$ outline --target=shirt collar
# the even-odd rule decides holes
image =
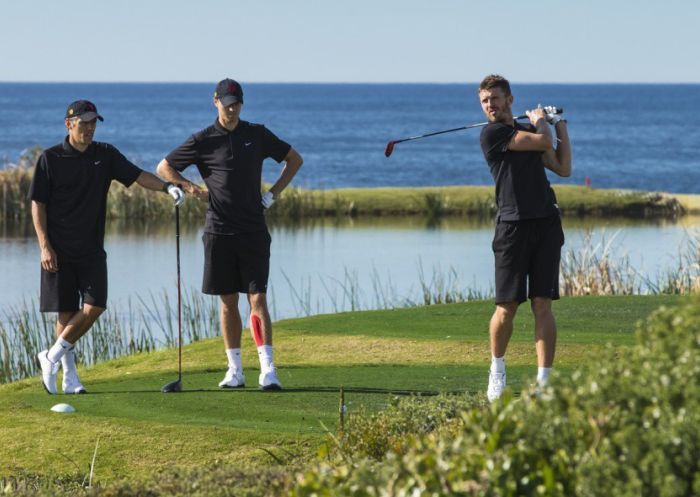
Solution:
[[[219,121],[218,116],[214,123],[215,129],[220,133],[225,135],[230,134],[235,134],[239,132],[247,123],[244,121],[239,119],[239,123],[233,131],[230,131],[222,125]]]
[[[94,142],[89,145],[87,149],[83,152],[81,152],[72,146],[69,141],[69,137],[66,136],[63,143],[63,149],[65,154],[69,156],[80,156],[85,153],[86,153],[92,149]]]

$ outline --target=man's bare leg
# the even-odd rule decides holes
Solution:
[[[228,362],[228,369],[224,378],[218,385],[223,388],[239,388],[244,386],[245,382],[242,365],[241,352],[242,321],[238,307],[239,294],[237,293],[220,296],[221,305],[220,308],[220,322],[223,339]]]
[[[501,396],[506,384],[506,374],[504,357],[513,331],[513,322],[519,303],[517,302],[508,302],[495,305],[496,309],[491,319],[489,327],[492,358],[489,377],[489,383],[487,391],[487,396],[490,401],[494,401]]]
[[[276,390],[282,388],[276,373],[273,359],[272,336],[272,326],[265,293],[256,293],[247,295],[251,310],[251,331],[256,342],[260,362],[261,372],[259,380],[260,387],[266,390]]]
[[[538,369],[537,382],[541,385],[546,384],[549,375],[549,371],[553,364],[555,354],[557,333],[555,321],[552,310],[552,300],[548,298],[538,297],[534,297],[531,302],[531,306],[535,321],[535,335]]]

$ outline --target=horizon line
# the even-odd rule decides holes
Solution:
[[[244,84],[314,85],[349,85],[353,84],[364,85],[421,85],[425,84],[436,85],[476,84],[480,81],[248,81]],[[213,80],[185,81],[130,80],[115,80],[111,81],[101,80],[97,81],[57,80],[47,81],[25,80],[0,80],[0,84],[213,84]],[[530,81],[518,82],[511,79],[511,84],[516,85],[699,85],[700,81],[570,81],[566,82],[558,81]]]

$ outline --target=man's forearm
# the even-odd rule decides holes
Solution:
[[[33,201],[31,208],[33,224],[36,232],[39,245],[41,249],[51,248],[50,241],[48,237],[46,205]]]
[[[139,176],[136,181],[139,185],[146,189],[158,191],[163,191],[165,183],[161,179],[154,175],[148,172],[144,171]]]
[[[292,151],[287,158],[284,168],[282,170],[278,179],[270,189],[270,190],[276,198],[288,185],[292,180],[300,168],[303,163],[303,159],[301,157],[296,151]]]
[[[568,176],[571,174],[572,166],[572,150],[566,122],[565,121],[561,121],[555,124],[555,129],[559,143],[556,150],[556,156],[564,176]]]
[[[200,190],[199,186],[188,180],[178,171],[171,166],[164,158],[158,165],[156,169],[157,174],[165,180],[174,184],[180,185],[185,192],[190,194],[194,193],[194,190]]]

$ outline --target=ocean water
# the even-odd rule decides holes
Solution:
[[[476,95],[476,83],[462,84],[244,84],[245,103],[241,118],[264,124],[302,153],[306,163],[293,183],[299,186],[316,188],[472,184],[493,183],[479,147],[479,130],[464,131],[397,145],[391,158],[384,158],[383,151],[388,140],[484,121]],[[588,176],[593,186],[694,193],[700,193],[700,128],[693,122],[700,108],[700,85],[513,85],[515,114],[540,104],[564,107],[574,150],[574,173],[569,179],[550,177],[553,182],[583,184]],[[141,167],[152,171],[159,160],[193,132],[210,124],[216,117],[212,101],[213,84],[128,84],[0,83],[0,163],[12,163],[25,150],[36,145],[47,147],[59,142],[64,137],[63,118],[67,103],[83,97],[95,102],[106,121],[98,126],[95,139],[112,143]],[[274,181],[280,167],[272,160],[266,163],[264,174],[266,181]]]

